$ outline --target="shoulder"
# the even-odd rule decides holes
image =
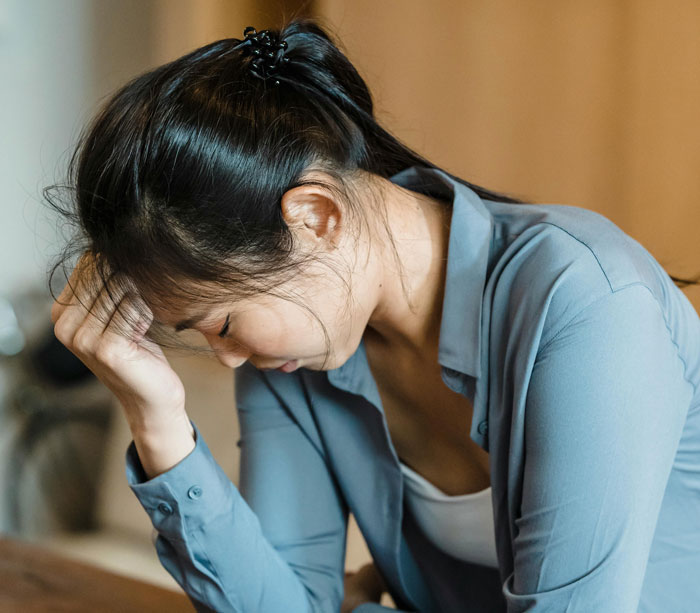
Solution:
[[[654,259],[647,250],[612,221],[600,213],[577,206],[560,204],[510,204],[494,203],[492,212],[505,249],[509,252],[524,251],[531,257],[540,257],[538,264],[548,263],[555,267],[576,260],[587,264],[593,274],[601,275],[611,291],[616,291],[626,285],[652,280],[650,274]]]
[[[504,205],[498,204],[495,244],[489,281],[494,307],[508,320],[538,328],[538,344],[544,345],[568,322],[589,305],[627,286],[644,284],[652,292],[663,272],[648,251],[605,216],[593,211],[570,205]]]

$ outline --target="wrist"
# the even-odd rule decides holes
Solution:
[[[182,427],[182,424],[189,424],[189,420],[183,404],[178,404],[170,406],[166,408],[147,408],[140,404],[120,402],[123,412],[133,436],[145,438],[156,435],[160,432]]]
[[[194,429],[186,414],[180,417],[163,422],[152,422],[147,425],[141,424],[139,428],[132,428],[132,433],[135,446],[148,480],[171,469],[191,453],[196,446]]]

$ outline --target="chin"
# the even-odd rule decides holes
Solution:
[[[359,346],[359,342],[354,348],[350,348],[345,354],[339,356],[337,353],[332,353],[326,365],[322,368],[309,368],[312,370],[321,370],[325,371],[329,370],[333,370],[345,364],[354,354],[357,350]]]

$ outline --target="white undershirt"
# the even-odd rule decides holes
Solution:
[[[498,567],[495,541],[491,494],[491,486],[475,493],[453,496],[447,495],[426,479],[406,465],[400,462],[400,466],[404,477],[405,494],[410,508],[417,522],[431,542],[437,547],[455,558],[491,567]]]

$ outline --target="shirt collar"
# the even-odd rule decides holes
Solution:
[[[478,378],[481,374],[481,337],[482,303],[494,226],[493,216],[479,196],[469,187],[444,170],[414,165],[394,175],[389,179],[398,186],[434,197],[452,201],[452,213],[448,244],[446,279],[441,319],[438,353],[438,362],[445,367]],[[357,393],[366,393],[367,382],[358,377],[359,361],[367,362],[362,342],[354,355],[338,368],[328,371],[329,380],[336,385]]]
[[[413,166],[391,177],[392,182],[405,188],[439,198],[448,199],[453,203],[448,247],[446,279],[440,330],[438,360],[444,366],[477,378],[481,375],[481,333],[482,303],[493,231],[493,217],[479,196],[469,187],[445,171],[432,168]]]

